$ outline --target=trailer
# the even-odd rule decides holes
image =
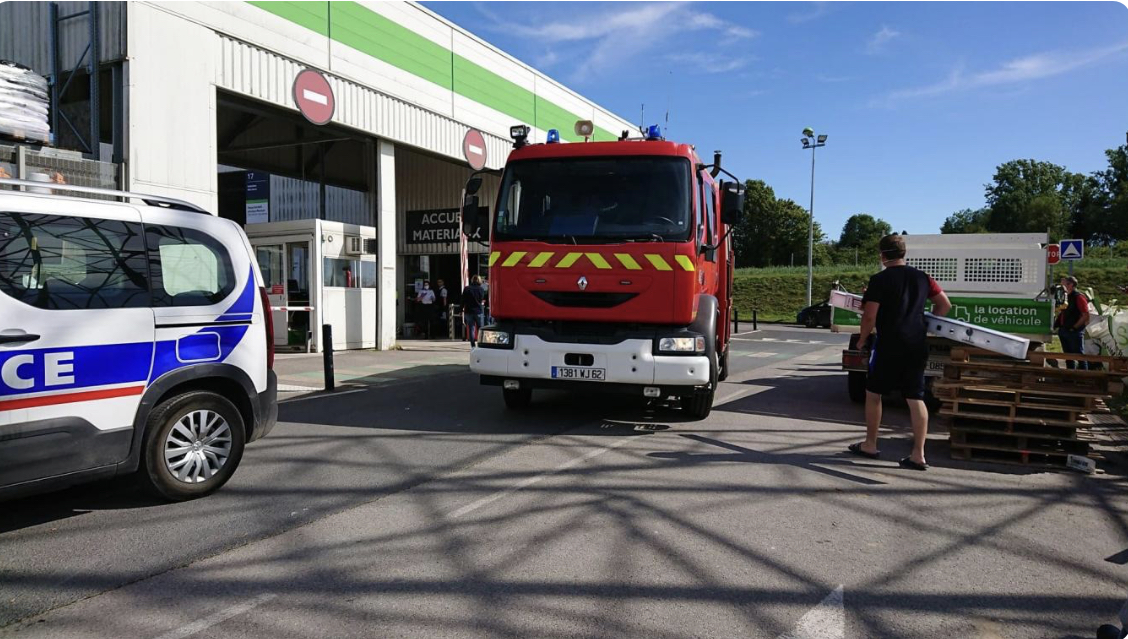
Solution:
[[[1029,342],[1029,348],[1036,348],[1052,340],[1053,300],[1047,279],[1046,234],[1022,233],[1018,234],[972,234],[906,235],[907,263],[929,274],[946,292],[953,306],[947,317],[960,323],[965,332],[969,326],[998,334],[997,343],[1007,342],[1004,336],[1010,335]],[[869,340],[860,344],[860,297],[855,309],[835,307],[832,316],[832,332],[854,333],[842,356],[842,369],[848,372],[848,395],[855,402],[864,402],[869,359]],[[974,343],[966,333],[960,334],[956,324],[942,322],[944,329],[930,330],[928,364],[926,371],[929,393],[925,396],[930,405],[937,403],[931,393],[931,381],[942,375],[955,339],[967,343]],[[951,331],[942,337],[936,333]]]

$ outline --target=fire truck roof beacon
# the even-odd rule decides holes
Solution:
[[[526,141],[529,133],[529,127],[525,125],[516,125],[510,127],[510,135],[514,142],[514,148],[521,148],[526,145]]]
[[[558,143],[560,140],[559,130],[555,129],[550,129],[547,133],[546,143],[552,144],[553,143]]]
[[[646,140],[662,140],[661,127],[656,124],[654,125],[650,125],[647,130],[646,135]]]

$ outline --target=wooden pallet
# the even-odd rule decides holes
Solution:
[[[1080,419],[1058,419],[1024,415],[1016,415],[967,410],[958,411],[946,407],[941,409],[940,415],[949,417],[968,418],[989,421],[996,421],[1006,423],[1016,423],[1031,424],[1043,426],[1057,426],[1071,428],[1087,427],[1087,422]]]
[[[1018,418],[1044,419],[1074,423],[1079,423],[1082,415],[1086,413],[1085,409],[1076,407],[1043,405],[1038,404],[1032,405],[1013,402],[972,398],[960,398],[944,401],[943,406],[956,416],[965,413],[986,414],[1013,419]]]
[[[1033,453],[1041,455],[1061,456],[1076,455],[1088,455],[1090,442],[1084,440],[1055,438],[1017,433],[994,432],[960,428],[951,430],[951,446],[960,448],[1001,452]]]
[[[948,430],[975,430],[984,432],[1020,434],[1030,437],[1041,437],[1053,439],[1092,441],[1092,435],[1082,427],[1090,425],[1088,423],[1065,425],[1049,425],[1025,423],[1008,420],[978,419],[962,416],[953,418]]]
[[[983,450],[965,447],[961,448],[953,446],[951,450],[951,457],[956,460],[1001,464],[1018,465],[1026,467],[1038,467],[1052,469],[1067,469],[1066,461],[1068,457],[1027,452]]]
[[[938,380],[933,383],[932,390],[933,395],[940,399],[948,399],[991,400],[1031,406],[1052,407],[1070,407],[1085,411],[1099,410],[1102,405],[1101,399],[1107,395],[1096,391],[1088,392],[1082,391],[1059,391],[1035,389],[1013,388],[1002,384],[996,385],[987,384],[975,385]]]

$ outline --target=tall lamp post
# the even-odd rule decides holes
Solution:
[[[814,191],[815,159],[815,149],[825,145],[828,136],[824,134],[816,135],[812,128],[808,127],[803,130],[802,149],[810,149],[812,153],[811,178],[811,188],[809,218],[808,267],[807,288],[807,307],[811,306],[812,302],[813,276],[813,213]]]

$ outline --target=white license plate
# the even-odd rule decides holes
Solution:
[[[551,372],[552,378],[557,379],[579,380],[592,381],[605,381],[605,369],[599,368],[563,367],[553,366]]]
[[[941,360],[930,360],[927,361],[925,373],[926,376],[935,377],[942,376],[946,362]]]

